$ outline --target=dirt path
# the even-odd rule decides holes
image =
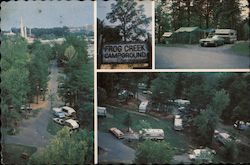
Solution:
[[[20,130],[18,134],[11,136],[9,135],[5,137],[5,142],[7,143],[11,143],[24,145],[37,147],[39,149],[45,147],[53,136],[49,133],[47,131],[47,126],[51,117],[50,108],[50,101],[46,101],[41,104],[37,104],[35,108],[41,108],[40,112],[38,114],[35,118],[31,118],[27,120],[23,120],[19,128]],[[57,80],[58,70],[57,65],[55,61],[54,60],[51,64],[51,72],[50,79],[48,84],[48,88],[50,93],[56,95],[57,91]],[[57,103],[57,100],[53,101]]]

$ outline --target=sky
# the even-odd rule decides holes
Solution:
[[[97,18],[101,19],[99,20],[104,20],[105,25],[117,25],[113,23],[113,24],[109,22],[106,18],[106,14],[110,12],[111,12],[111,4],[116,2],[115,1],[115,0],[104,1],[102,0],[97,0]],[[139,5],[144,5],[145,12],[144,14],[148,17],[152,17],[152,6],[153,2],[150,0],[146,0],[142,1],[136,1],[139,7]],[[147,29],[150,32],[152,28],[152,20]]]
[[[92,25],[94,22],[93,14],[94,14],[94,1],[81,1],[73,0],[69,1],[17,1],[1,2],[1,9],[0,13],[1,17],[1,30],[9,30],[13,27],[20,28],[20,19],[22,15],[23,21],[25,26],[33,28],[35,27],[42,28],[60,27],[64,26],[75,27],[81,27],[85,25]]]

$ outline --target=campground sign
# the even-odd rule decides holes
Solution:
[[[110,63],[117,64],[121,64],[140,63],[147,63],[149,60],[149,52],[146,43],[121,43],[117,44],[104,44],[102,48],[102,63],[103,63],[112,64]]]

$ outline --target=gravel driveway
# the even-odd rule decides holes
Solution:
[[[217,47],[201,47],[198,45],[183,45],[183,47],[173,47],[155,46],[155,67],[158,69],[249,69],[250,63],[250,58],[246,56],[242,56],[234,54],[230,50],[232,44],[227,45],[229,44]]]
[[[50,108],[50,103],[47,103],[40,111],[38,115],[34,118],[31,118],[27,120],[23,120],[19,128],[20,130],[18,134],[10,136],[11,135],[5,136],[5,142],[7,143],[11,143],[24,145],[38,147],[36,148],[41,148],[45,147],[53,136],[49,133],[47,131],[47,126],[49,121],[51,117]],[[55,60],[51,65],[51,72],[50,79],[48,87],[50,92],[55,94],[57,91],[57,80],[58,70]]]
[[[115,164],[117,163],[132,164],[135,158],[135,150],[123,144],[122,141],[113,136],[111,133],[108,133],[98,132],[98,147],[103,148],[101,149],[105,151],[100,154],[98,154],[98,163],[110,163]]]

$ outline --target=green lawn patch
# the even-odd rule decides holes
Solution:
[[[26,146],[22,145],[14,144],[6,144],[2,145],[3,149],[2,147],[3,164],[27,164],[31,155],[37,151],[37,148],[35,147]],[[27,154],[28,157],[26,158],[23,156],[22,155],[23,153]]]
[[[48,124],[47,126],[47,130],[50,134],[55,135],[56,135],[57,132],[63,128],[64,127],[56,123],[51,119]]]
[[[240,43],[235,43],[232,47],[231,49],[234,53],[245,56],[249,56],[249,42],[238,42]]]
[[[114,117],[103,118],[99,118],[98,121],[98,129],[103,132],[107,132],[109,128],[113,127],[117,127],[117,128],[125,131],[126,127],[123,123],[124,120],[129,112],[132,119],[132,123],[131,127],[133,130],[138,132],[137,125],[138,125],[140,120],[144,120],[150,123],[152,127],[152,128],[156,128],[163,129],[165,133],[165,140],[178,150],[179,149],[185,150],[189,148],[185,141],[184,137],[185,136],[180,133],[173,130],[173,123],[169,121],[161,120],[157,120],[150,116],[144,116],[130,112],[131,111],[126,111],[126,109],[118,108],[108,108],[107,112],[113,116]]]

